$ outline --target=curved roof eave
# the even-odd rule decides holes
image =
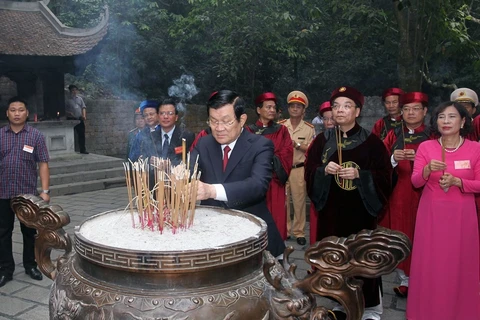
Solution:
[[[33,12],[37,11],[42,13],[42,14],[50,23],[53,28],[61,35],[75,37],[82,37],[94,35],[100,32],[108,26],[109,11],[107,5],[104,6],[104,13],[102,14],[102,18],[98,25],[92,28],[73,28],[65,26],[51,11],[47,6],[50,0],[46,0],[35,2],[21,2],[0,0],[0,10],[13,10],[18,11]]]

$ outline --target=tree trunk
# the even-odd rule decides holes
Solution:
[[[422,34],[421,25],[417,24],[410,7],[399,11],[397,7],[397,2],[393,2],[394,10],[397,22],[399,35],[399,46],[397,66],[398,66],[398,78],[400,87],[406,91],[421,91],[422,80],[420,60],[418,58],[418,53],[422,51],[422,41],[416,41],[418,36]]]

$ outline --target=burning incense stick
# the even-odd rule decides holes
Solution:
[[[126,176],[126,180],[127,190],[129,202],[129,206],[132,219],[132,227],[135,227],[134,212],[133,206],[133,202],[131,186],[131,182],[130,167],[129,169],[130,163],[126,162],[127,163],[123,163]]]
[[[182,138],[182,160],[185,165],[186,163],[186,152],[187,154],[186,147],[186,139],[184,138]]]
[[[140,159],[137,162],[125,163],[124,166],[131,212],[133,221],[132,226],[135,227],[135,216],[133,204],[136,203],[139,227],[143,229],[163,231],[167,226],[174,234],[180,229],[187,229],[193,225],[198,183],[200,175],[198,171],[198,156],[197,158],[192,173],[186,163],[190,161],[190,157],[185,155],[185,161],[174,167],[168,159],[156,161],[150,166],[148,158],[144,160]],[[153,178],[149,180],[151,170],[153,170]],[[150,184],[154,184],[152,189]]]

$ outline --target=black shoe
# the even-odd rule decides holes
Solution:
[[[0,275],[0,287],[2,287],[8,282],[12,280],[12,276],[2,275]]]
[[[304,237],[298,237],[296,240],[299,245],[303,245],[302,246],[306,244],[306,238]]]
[[[33,268],[29,268],[25,269],[25,273],[31,277],[32,279],[37,280],[42,280],[43,278],[42,273],[35,267],[31,267]]]
[[[80,151],[81,154],[89,154],[89,151],[88,153],[85,149],[84,151]]]

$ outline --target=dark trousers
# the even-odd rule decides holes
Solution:
[[[14,227],[15,215],[10,206],[10,199],[0,199],[0,274],[9,276],[13,274],[15,267],[12,250],[12,234]],[[23,235],[23,264],[25,269],[29,268],[36,267],[34,248],[35,246],[35,240],[36,230],[28,227],[21,223],[20,223],[22,235]]]
[[[80,120],[80,123],[75,126],[74,129],[76,132],[78,137],[78,141],[80,152],[84,152],[86,151],[85,140],[85,124],[83,120]]]

